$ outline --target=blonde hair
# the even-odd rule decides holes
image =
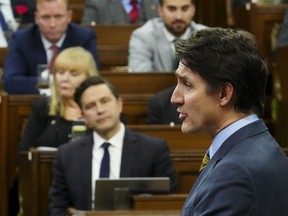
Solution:
[[[88,51],[81,47],[72,47],[66,49],[59,53],[56,59],[54,64],[53,71],[54,78],[50,85],[51,93],[50,101],[49,106],[49,115],[55,116],[59,112],[62,117],[65,112],[65,108],[63,104],[62,100],[58,93],[56,86],[55,75],[59,70],[73,70],[85,73],[87,78],[90,77],[99,75],[97,69],[93,55]]]

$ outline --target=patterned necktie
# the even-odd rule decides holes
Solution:
[[[138,5],[138,1],[136,0],[131,0],[130,3],[130,4],[132,7],[132,9],[129,14],[129,19],[130,23],[136,23],[139,18],[140,14],[140,11]]]
[[[205,154],[200,167],[199,172],[201,172],[206,166],[210,160],[209,153],[209,149]]]
[[[52,57],[50,61],[49,66],[50,73],[52,73],[55,60],[58,54],[59,50],[57,46],[55,45],[57,44],[52,44],[52,47],[51,45],[50,49],[52,52]]]
[[[102,178],[109,178],[110,168],[110,157],[108,149],[110,145],[111,144],[106,142],[104,143],[103,143],[101,147],[103,148],[104,152],[103,157],[101,163],[100,169],[100,173],[99,177]]]
[[[8,27],[2,12],[0,9],[0,21],[1,27],[4,33],[5,32],[8,30]]]

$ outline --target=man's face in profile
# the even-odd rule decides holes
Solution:
[[[190,24],[195,14],[195,7],[191,0],[163,0],[163,6],[160,5],[158,10],[159,14],[163,19],[165,25],[168,31],[177,37],[182,35]]]
[[[72,16],[72,12],[67,9],[67,5],[65,1],[66,0],[61,0],[47,1],[43,0],[45,1],[40,1],[37,6],[37,10],[35,13],[35,21],[37,25],[38,25],[42,35],[49,41],[52,43],[56,43],[63,35],[66,31],[68,25],[71,20]]]

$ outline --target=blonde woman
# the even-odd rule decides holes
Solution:
[[[31,112],[19,146],[19,150],[27,150],[31,147],[45,146],[48,147],[57,147],[62,144],[68,142],[71,138],[71,129],[73,121],[81,117],[81,112],[73,98],[74,93],[79,84],[89,77],[98,75],[95,61],[91,53],[81,47],[72,47],[64,50],[58,55],[55,61],[53,69],[53,80],[50,86],[51,92],[51,97],[41,97],[33,102],[32,107],[32,112]]]

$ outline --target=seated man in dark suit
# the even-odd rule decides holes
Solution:
[[[9,44],[9,50],[4,67],[4,89],[11,94],[38,94],[38,89],[36,88],[37,74],[37,65],[42,64],[48,64],[53,59],[57,52],[69,47],[80,46],[91,52],[98,64],[98,59],[96,47],[96,36],[94,30],[82,27],[75,24],[71,23],[72,11],[68,9],[68,0],[37,0],[37,10],[35,14],[35,23],[27,28],[20,30],[14,33]]]
[[[180,124],[182,123],[180,119],[179,118],[179,114],[177,111],[177,106],[171,103],[170,100],[175,87],[176,86],[171,86],[173,87],[168,88],[157,93],[150,98],[148,105],[148,110],[147,123],[150,124],[169,124],[172,126],[176,124]]]
[[[102,0],[86,0],[85,5],[84,14],[82,18],[82,23],[91,25],[104,24],[122,24],[139,23],[143,23],[150,19],[158,16],[157,10],[158,0],[118,0],[114,1]]]
[[[93,205],[95,180],[104,177],[109,178],[132,177],[170,177],[171,186],[170,184],[171,191],[175,191],[176,185],[175,171],[169,154],[169,150],[167,144],[164,140],[135,132],[127,128],[121,123],[120,118],[123,102],[114,86],[103,79],[99,77],[90,77],[79,86],[74,95],[75,100],[82,110],[83,117],[86,121],[87,126],[93,131],[85,137],[77,141],[59,147],[53,166],[53,179],[49,194],[50,198],[49,215],[66,215],[66,210],[69,206],[81,210],[91,210]],[[102,172],[101,166],[102,160],[108,153],[110,158],[108,160],[110,165],[106,174]],[[110,143],[105,148],[102,143]]]

